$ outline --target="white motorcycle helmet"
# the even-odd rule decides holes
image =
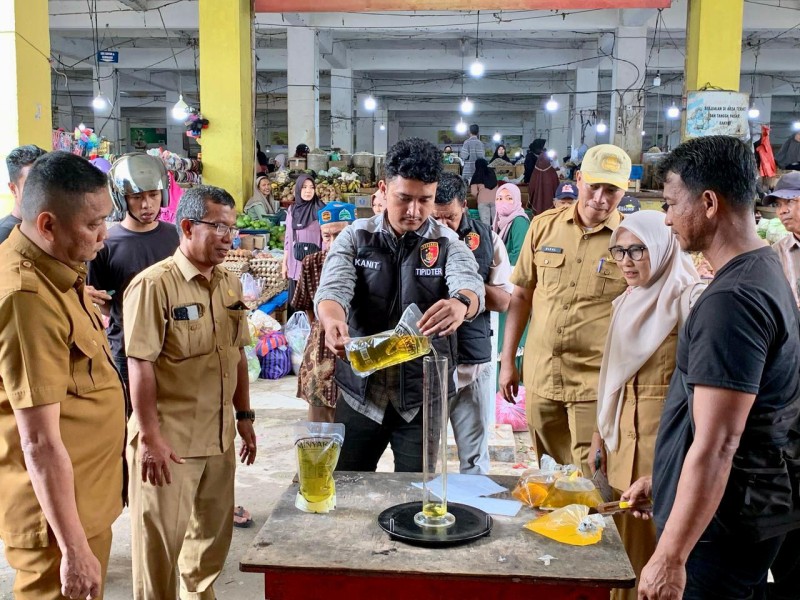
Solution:
[[[118,158],[113,164],[108,174],[110,183],[112,198],[115,210],[123,214],[127,213],[126,195],[155,190],[161,190],[161,208],[169,207],[169,182],[166,169],[163,163],[159,158],[143,153],[129,153]]]

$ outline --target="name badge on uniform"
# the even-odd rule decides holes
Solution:
[[[381,270],[382,265],[380,261],[375,260],[371,260],[360,258],[354,258],[354,266],[374,270]]]
[[[415,275],[419,277],[443,277],[443,270],[440,266],[436,268],[415,268]]]
[[[545,246],[541,248],[541,252],[548,253],[552,253],[559,254],[563,253],[563,249],[559,247],[547,246]]]

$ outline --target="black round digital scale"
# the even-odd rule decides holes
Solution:
[[[468,543],[489,534],[492,528],[493,520],[491,516],[479,509],[467,505],[452,503],[447,503],[447,509],[455,518],[455,523],[448,527],[425,527],[415,524],[414,516],[422,510],[422,501],[417,501],[396,505],[385,510],[378,516],[378,522],[381,528],[388,533],[390,537],[409,544],[432,547],[444,547]]]

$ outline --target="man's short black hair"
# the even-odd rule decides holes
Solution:
[[[736,138],[728,136],[708,136],[693,139],[679,145],[658,164],[656,173],[659,179],[664,182],[669,172],[677,174],[691,193],[697,197],[707,190],[713,191],[719,195],[733,208],[752,208],[756,195],[757,166],[753,152],[745,143]]]
[[[34,221],[42,212],[50,212],[62,218],[70,218],[83,207],[85,195],[108,187],[108,177],[86,159],[68,152],[58,151],[45,154],[35,161],[27,177],[21,203],[21,211],[24,221]]]
[[[435,204],[440,205],[447,205],[455,201],[459,202],[462,206],[466,201],[466,184],[463,179],[457,174],[450,172],[443,172],[438,183],[435,200]]]
[[[470,135],[471,134],[477,136],[479,133],[479,126],[476,124],[471,124],[469,128]]]
[[[420,138],[409,138],[398,142],[390,148],[386,156],[384,167],[385,177],[387,182],[399,176],[405,179],[417,180],[427,184],[438,182],[442,172],[442,153],[431,143]]]
[[[16,185],[19,181],[22,169],[34,163],[38,158],[47,152],[36,145],[24,145],[13,149],[8,155],[6,159],[6,163],[10,182]]]

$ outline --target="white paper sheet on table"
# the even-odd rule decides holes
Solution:
[[[485,497],[490,495],[508,491],[488,477],[481,475],[451,474],[447,478],[447,499],[450,501],[478,508],[490,514],[504,516],[516,516],[521,506],[520,501]],[[441,498],[441,475],[429,483],[429,488],[434,495]],[[422,488],[422,482],[412,484],[418,488]]]

